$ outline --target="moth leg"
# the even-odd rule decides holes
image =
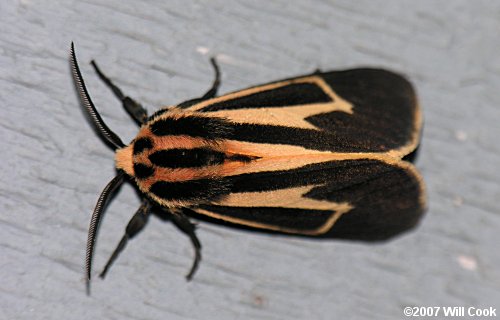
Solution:
[[[124,108],[135,121],[140,125],[146,122],[148,117],[146,109],[139,103],[133,99],[128,96],[125,96],[119,87],[116,86],[99,68],[94,60],[92,60],[91,63],[99,77],[113,92],[116,97],[121,101]]]
[[[151,205],[148,200],[144,199],[143,202],[132,218],[130,220],[126,228],[125,233],[111,256],[105,266],[99,277],[104,278],[106,275],[109,269],[119,255],[124,249],[129,239],[131,239],[139,233],[143,229],[147,222],[151,211]]]
[[[171,210],[172,216],[173,221],[178,228],[184,233],[189,236],[195,250],[195,257],[191,268],[189,272],[186,276],[186,280],[190,281],[197,270],[201,259],[201,244],[195,233],[196,225],[192,223],[186,215],[180,210]]]
[[[211,87],[204,95],[199,98],[197,98],[185,101],[179,104],[178,107],[182,108],[186,108],[200,102],[208,99],[213,98],[216,96],[218,89],[220,85],[220,70],[218,65],[214,57],[213,56],[210,60],[215,72],[215,77]]]
[[[218,89],[220,85],[220,70],[218,65],[214,57],[213,56],[210,60],[215,72],[215,77],[211,87],[200,99],[200,100],[204,100],[208,99],[213,98],[216,96]]]

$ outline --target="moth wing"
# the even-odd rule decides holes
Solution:
[[[263,172],[227,177],[231,190],[228,195],[215,202],[190,208],[202,217],[232,225],[265,231],[306,236],[371,241],[384,240],[410,229],[416,225],[425,211],[424,191],[421,178],[412,164],[400,161],[394,163],[372,159],[334,161],[304,166],[296,169],[279,172]]]
[[[259,143],[280,143],[298,145],[309,149],[326,150],[336,152],[367,152],[387,153],[400,158],[410,153],[417,147],[421,126],[421,115],[413,87],[404,77],[386,70],[365,68],[319,73],[275,82],[231,93],[188,106],[187,110],[203,112],[208,115],[224,117],[237,124],[235,135],[235,140]]]

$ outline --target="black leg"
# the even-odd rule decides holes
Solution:
[[[186,276],[186,280],[190,281],[198,268],[199,263],[201,260],[201,244],[196,235],[195,230],[196,226],[190,222],[189,218],[180,210],[171,210],[172,218],[176,226],[183,232],[188,235],[192,243],[195,250],[195,257],[191,268],[189,272]]]
[[[220,85],[220,71],[217,63],[214,57],[213,59],[213,56],[210,60],[215,72],[215,77],[211,87],[202,97],[193,99],[186,101],[182,102],[177,106],[181,108],[186,108],[190,106],[200,102],[208,99],[213,98],[216,96],[218,89]]]
[[[218,89],[220,85],[220,71],[217,63],[214,57],[213,56],[210,60],[215,72],[215,77],[211,87],[200,99],[200,100],[204,100],[212,98],[216,96]]]
[[[101,71],[93,59],[91,63],[101,80],[112,90],[115,95],[122,103],[124,108],[135,121],[140,125],[147,121],[147,112],[145,108],[139,103],[134,100],[128,96],[125,96],[121,90],[105,75]]]
[[[109,269],[113,263],[124,249],[129,239],[131,239],[136,235],[143,229],[146,224],[151,210],[151,206],[148,200],[144,199],[142,204],[131,219],[128,224],[124,235],[105,266],[99,277],[104,278]]]

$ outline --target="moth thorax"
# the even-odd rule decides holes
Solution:
[[[147,178],[144,176],[146,168],[150,171],[156,168],[168,170],[181,169],[192,169],[194,170],[212,166],[220,165],[224,163],[226,156],[220,145],[211,141],[207,141],[203,139],[180,136],[169,136],[167,137],[156,137],[154,140],[149,137],[138,137],[128,146],[117,150],[115,155],[116,163],[116,167],[123,170],[130,176],[140,179]]]

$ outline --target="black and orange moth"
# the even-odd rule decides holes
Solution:
[[[326,72],[317,71],[311,74],[268,83],[216,97],[220,75],[215,59],[211,60],[216,76],[211,89],[202,97],[164,108],[149,116],[142,106],[126,95],[92,62],[98,75],[122,102],[124,107],[140,126],[138,135],[127,146],[107,127],[97,111],[86,89],[72,46],[71,63],[77,90],[88,113],[97,130],[115,150],[117,175],[105,188],[99,198],[91,219],[86,255],[86,278],[90,282],[92,258],[98,225],[108,198],[126,178],[134,181],[143,197],[142,204],[127,226],[126,232],[103,271],[103,276],[131,237],[141,230],[153,208],[165,211],[190,238],[195,247],[196,257],[187,278],[191,278],[198,265],[201,247],[188,216],[203,217],[211,221],[257,230],[301,236],[370,241],[386,240],[415,226],[425,211],[426,203],[422,178],[412,163],[419,143],[422,119],[414,88],[404,77],[386,70],[367,68]]]

